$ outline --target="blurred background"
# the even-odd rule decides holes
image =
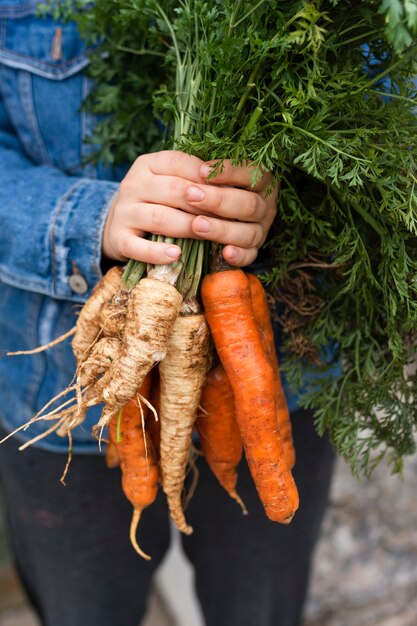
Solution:
[[[304,626],[417,626],[417,620],[417,454],[406,461],[403,481],[393,476],[383,467],[377,468],[371,481],[359,484],[342,461],[338,463],[331,494],[331,500],[316,553]],[[175,533],[173,546],[157,575],[147,617],[140,626],[204,626],[193,592],[192,572],[181,552]],[[9,558],[5,528],[1,517],[0,522],[0,626],[40,626],[27,606]]]

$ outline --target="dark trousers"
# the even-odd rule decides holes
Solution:
[[[143,513],[138,534],[140,546],[153,557],[150,562],[143,561],[131,548],[128,537],[132,508],[121,491],[119,470],[107,470],[103,458],[96,456],[76,456],[72,461],[65,488],[58,481],[67,460],[62,456],[33,448],[19,453],[16,441],[10,440],[0,447],[0,469],[11,545],[16,567],[31,603],[45,626],[137,626],[146,611],[147,596],[153,575],[168,549],[170,530],[164,496],[160,493],[156,502]],[[292,417],[297,460],[294,472],[300,495],[300,507],[289,527],[269,522],[259,502],[245,463],[239,469],[238,490],[249,511],[249,516],[243,516],[238,506],[220,487],[203,460],[198,461],[199,479],[197,488],[186,512],[187,519],[194,527],[193,535],[182,538],[184,549],[195,569],[197,593],[207,626],[297,626],[300,622],[306,594],[311,556],[326,506],[333,464],[333,454],[327,439],[316,437],[310,412],[298,411]]]

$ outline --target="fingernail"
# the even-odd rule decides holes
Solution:
[[[166,249],[166,255],[171,258],[175,259],[179,257],[181,253],[181,249],[179,247],[175,246],[171,246],[167,248]]]
[[[186,198],[188,201],[195,202],[201,201],[204,199],[205,195],[203,191],[199,188],[191,186],[186,191]]]
[[[199,217],[196,222],[195,229],[196,231],[207,233],[211,231],[212,229],[211,223],[203,217]]]
[[[208,178],[212,171],[211,167],[207,166],[208,165],[203,165],[200,169],[200,174],[201,178]]]

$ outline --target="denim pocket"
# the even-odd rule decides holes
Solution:
[[[85,44],[80,38],[75,23],[60,24],[49,17],[39,19],[34,15],[35,3],[14,3],[4,6],[0,2],[1,35],[0,50],[0,87],[6,109],[18,136],[27,153],[35,163],[52,165],[70,174],[82,175],[86,173],[81,164],[85,153],[84,138],[91,134],[92,117],[80,112],[81,105],[89,90],[89,81],[82,71],[89,63]]]

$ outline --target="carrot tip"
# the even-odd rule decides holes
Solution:
[[[191,535],[193,532],[193,527],[187,524],[185,519],[183,517],[179,518],[179,516],[173,515],[172,510],[171,511],[171,518],[178,530],[186,535]]]
[[[242,510],[242,514],[244,515],[248,515],[248,511],[243,501],[235,490],[231,490],[230,489],[229,494],[240,506]]]
[[[141,513],[141,509],[134,509],[130,527],[130,540],[132,545],[135,550],[140,556],[146,560],[151,560],[151,556],[148,555],[142,551],[137,542],[136,537],[137,528],[140,520]]]

